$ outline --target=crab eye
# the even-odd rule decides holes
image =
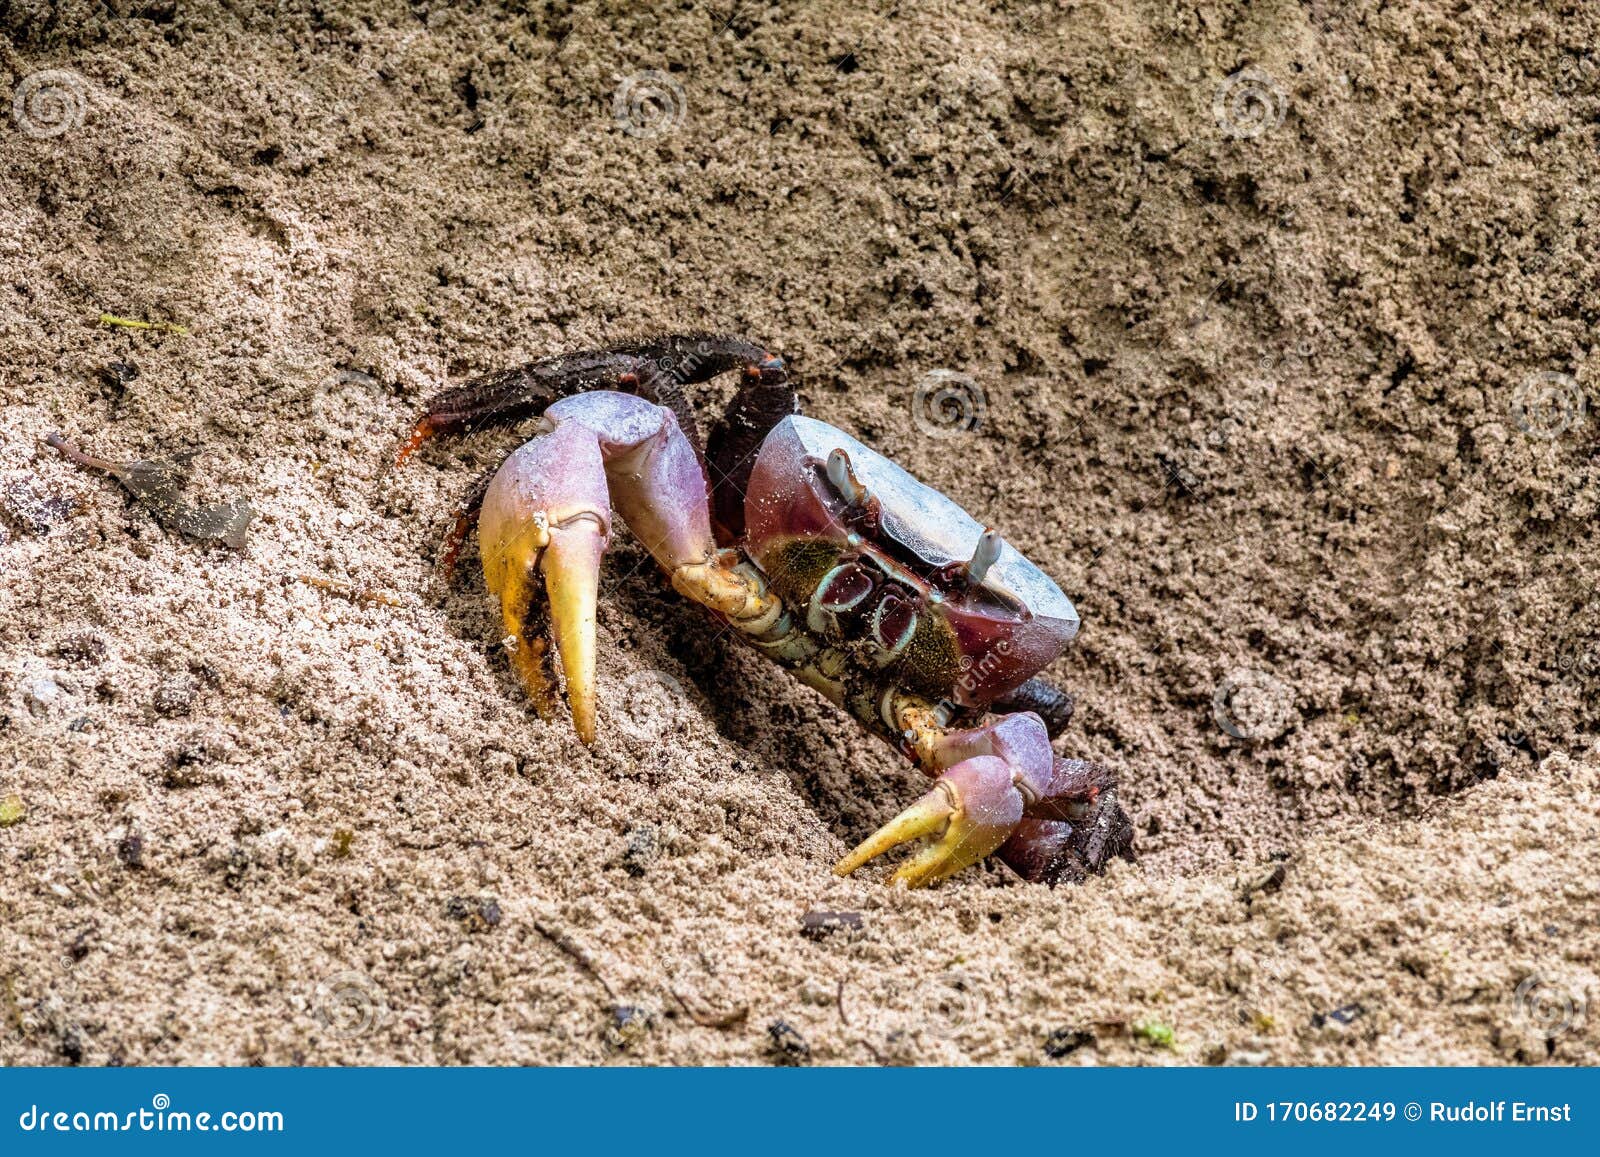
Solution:
[[[914,635],[917,623],[917,611],[911,601],[891,592],[884,595],[874,612],[871,622],[871,628],[874,639],[878,646],[891,657],[898,656],[909,644]]]
[[[871,594],[874,588],[873,575],[864,567],[854,562],[836,568],[823,578],[819,585],[817,598],[818,604],[825,611],[836,614],[849,610],[857,606]]]

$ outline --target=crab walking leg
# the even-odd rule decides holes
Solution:
[[[680,591],[721,613],[747,632],[758,633],[783,611],[756,572],[716,546],[710,527],[707,482],[697,455],[669,409],[630,395],[604,391],[566,397],[544,411],[546,430],[511,455],[486,489],[479,523],[480,547],[488,587],[500,598],[506,626],[517,642],[516,667],[537,707],[554,698],[539,664],[543,642],[525,638],[535,569],[542,573],[575,729],[586,744],[595,737],[596,605],[600,562],[611,535],[611,503]]]

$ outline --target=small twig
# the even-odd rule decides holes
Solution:
[[[357,587],[350,583],[305,573],[293,576],[295,580],[323,591],[357,602],[379,604],[392,607],[402,607],[400,600],[391,594],[362,587]]]
[[[850,1027],[850,1022],[845,1011],[844,1002],[845,979],[842,975],[838,981],[836,996],[836,1007],[842,1023],[847,1027]]]
[[[580,968],[598,982],[612,1001],[617,1001],[615,991],[600,972],[591,957],[562,932],[551,928],[538,921],[534,921],[533,926],[535,930],[578,964]]]
[[[99,322],[102,326],[166,332],[182,335],[187,335],[189,331],[186,327],[172,322],[149,322],[125,318],[103,313],[99,316]]]
[[[446,846],[446,841],[442,840],[431,843],[419,843],[402,839],[397,841],[398,845],[408,850],[421,851],[434,851]]]
[[[70,461],[84,467],[115,473],[117,467],[109,461],[84,453],[58,433],[52,433],[45,438],[46,444],[56,450]]]
[[[856,1038],[856,1042],[867,1049],[871,1054],[877,1063],[881,1066],[887,1067],[888,1061],[884,1056],[870,1041],[865,1038]]]
[[[698,1013],[676,989],[669,987],[668,991],[695,1024],[704,1027],[723,1029],[731,1027],[744,1021],[748,1015],[748,1005],[741,1005],[727,1013],[716,1015]]]

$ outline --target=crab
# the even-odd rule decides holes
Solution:
[[[587,745],[597,736],[597,592],[602,561],[619,515],[677,589],[905,755],[934,780],[931,789],[839,861],[833,871],[844,876],[903,844],[919,845],[891,878],[918,888],[995,855],[1029,882],[1080,881],[1115,857],[1132,858],[1132,828],[1106,767],[1056,755],[1051,745],[1072,714],[1073,699],[1037,676],[1076,634],[1080,618],[1062,589],[989,526],[842,430],[802,414],[784,360],[757,344],[732,337],[697,333],[554,357],[476,379],[432,397],[396,464],[432,437],[537,418],[537,430],[462,502],[444,557],[451,568],[475,521],[484,578],[501,611],[513,668],[541,716],[558,716],[557,658],[576,735]],[[738,390],[703,446],[684,388],[732,371],[741,374]]]

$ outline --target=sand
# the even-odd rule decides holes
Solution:
[[[1594,127],[1600,108],[1600,13],[1578,4],[1052,4],[554,5],[520,16],[491,5],[90,3],[0,3],[0,403],[0,1063],[574,1063],[1047,1064],[1596,1063],[1600,984],[1600,759],[1589,753],[1596,722],[1596,513]],[[887,889],[883,867],[835,881],[832,861],[922,789],[899,758],[685,606],[624,535],[609,560],[601,619],[602,735],[592,750],[531,712],[507,666],[473,552],[453,583],[436,566],[454,500],[520,438],[514,430],[437,443],[398,473],[388,465],[425,396],[471,375],[547,354],[703,326],[754,337],[791,359],[807,411],[870,442],[999,527],[1075,599],[1085,628],[1048,674],[1080,695],[1077,720],[1057,748],[1116,767],[1141,856],[1082,887],[1046,890],[982,868],[921,894]],[[55,430],[108,458],[159,458],[195,448],[195,499],[256,510],[243,552],[188,541],[42,443]],[[860,926],[802,931],[813,911],[858,913]],[[101,314],[185,326],[185,333],[96,324]]]

